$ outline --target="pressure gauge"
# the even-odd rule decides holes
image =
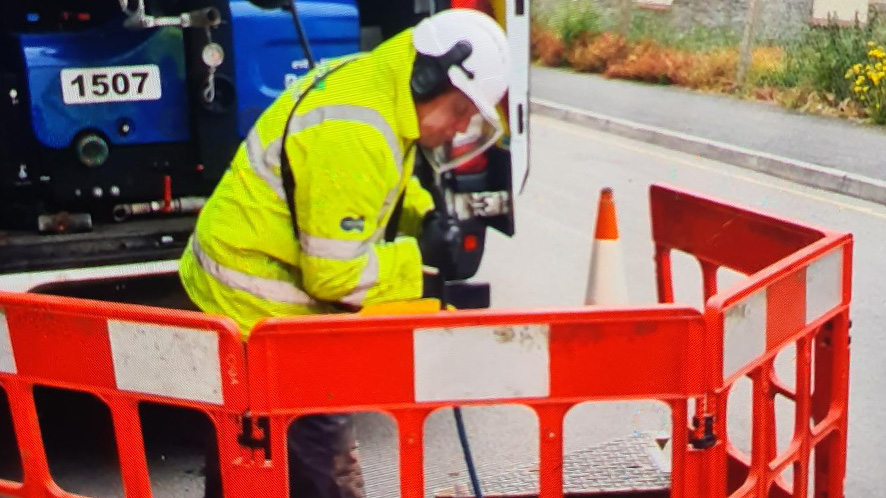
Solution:
[[[225,54],[222,46],[217,43],[209,43],[204,48],[202,52],[202,60],[209,68],[218,68],[224,61]]]

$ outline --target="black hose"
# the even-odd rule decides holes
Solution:
[[[462,416],[461,408],[455,405],[453,412],[455,419],[458,433],[464,456],[465,461],[473,489],[475,498],[483,498],[478,476],[474,464]]]
[[[453,406],[453,413],[459,438],[475,498],[483,498],[479,480],[474,463],[462,415],[461,407]],[[433,179],[433,173],[427,159],[423,158],[425,162],[424,167],[418,174],[421,183],[431,194],[435,202],[435,207],[443,218],[451,218],[445,203],[445,196],[442,190]],[[446,311],[448,303],[446,297],[446,283],[448,275],[444,275],[442,268],[439,276],[441,309]]]
[[[312,54],[308,40],[305,33],[304,28],[297,13],[296,0],[290,0],[290,10],[295,28],[299,37],[306,58],[307,58],[309,66],[309,71],[315,67],[315,61]]]
[[[440,185],[435,181],[433,169],[421,149],[416,155],[416,164],[414,173],[418,178],[422,187],[431,194],[437,211],[443,218],[452,218],[446,206],[445,195]],[[482,492],[470,448],[462,416],[461,407],[454,406],[453,411],[460,442],[473,489],[475,498],[483,498]],[[440,286],[441,309],[446,311],[448,303],[446,297],[446,283],[448,275],[443,274],[443,268],[437,280]]]

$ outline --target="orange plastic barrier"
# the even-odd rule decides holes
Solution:
[[[93,394],[108,406],[112,418],[123,484],[127,497],[151,497],[151,491],[139,414],[139,403],[148,402],[190,408],[204,412],[214,425],[219,441],[236,441],[240,430],[239,417],[246,411],[247,397],[244,359],[238,331],[226,320],[214,319],[198,313],[26,294],[0,293],[0,386],[7,393],[25,478],[19,483],[0,480],[0,495],[19,497],[75,497],[60,488],[51,478],[38,421],[33,390],[35,386],[51,387]],[[233,485],[250,477],[237,472],[236,466],[222,466],[222,477],[231,496],[235,496]],[[221,460],[231,462],[252,455],[235,444],[220,444]]]
[[[669,252],[674,249],[694,255],[700,263],[706,303],[705,312],[709,372],[716,389],[696,409],[721,442],[714,447],[715,460],[705,496],[738,498],[753,497],[806,497],[813,490],[815,496],[842,497],[846,465],[849,356],[849,304],[851,299],[852,235],[804,226],[798,223],[703,198],[684,191],[657,186],[650,189],[660,302],[674,302]],[[726,440],[728,394],[740,377],[747,376],[753,383],[751,455],[745,455]],[[776,452],[775,396],[782,396],[795,404],[795,420],[791,444],[781,455]],[[774,361],[777,354],[791,343],[796,345],[795,388],[790,388],[776,376]],[[723,266],[751,276],[737,285],[718,293],[717,270]],[[780,474],[789,466],[793,466],[793,483],[784,482]],[[814,489],[808,490],[809,464],[813,463]]]
[[[442,406],[517,403],[531,407],[539,416],[541,497],[562,496],[563,418],[570,407],[587,400],[659,399],[672,407],[674,427],[685,427],[688,398],[705,393],[703,362],[693,349],[703,338],[703,317],[693,309],[663,306],[656,309],[613,311],[579,310],[523,313],[519,312],[465,312],[406,317],[372,318],[357,321],[341,316],[302,321],[280,320],[260,324],[248,341],[251,410],[270,419],[271,434],[281,435],[296,416],[318,412],[381,411],[390,413],[399,425],[401,497],[416,498],[423,497],[423,421],[434,410]],[[693,483],[684,477],[691,458],[685,430],[674,431],[674,487],[689,493]],[[266,497],[287,497],[284,462],[276,461],[266,478],[275,485],[266,490]],[[285,454],[285,437],[272,438],[272,453]]]
[[[562,497],[563,417],[571,407],[590,400],[661,400],[672,411],[672,498],[808,497],[807,481],[812,464],[815,496],[842,497],[847,425],[851,236],[812,228],[663,186],[651,188],[652,223],[660,304],[622,309],[585,308],[553,311],[476,311],[429,313],[406,316],[331,316],[267,321],[257,326],[245,345],[230,321],[186,312],[35,295],[0,294],[0,386],[7,392],[24,465],[24,483],[0,482],[0,494],[18,497],[73,496],[60,490],[49,474],[34,407],[33,386],[42,385],[88,392],[99,396],[111,409],[127,497],[151,497],[137,407],[143,401],[193,408],[206,414],[216,426],[225,498],[287,498],[286,431],[294,418],[311,413],[382,411],[391,414],[398,423],[401,497],[423,497],[423,432],[425,417],[438,408],[456,405],[520,404],[530,407],[539,418],[540,497]],[[733,447],[727,436],[728,396],[737,381],[747,375],[753,382],[753,436],[750,456]],[[706,305],[703,312],[674,304],[670,251],[685,251],[700,260]],[[777,395],[793,401],[797,409],[793,440],[785,452],[777,453],[774,400]],[[795,389],[776,378],[774,357],[789,344],[797,345]],[[717,291],[717,270],[723,266],[749,275],[730,289]],[[794,483],[784,482],[780,475],[789,465],[794,467]],[[696,424],[686,427],[692,405]]]

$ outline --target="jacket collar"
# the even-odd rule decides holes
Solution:
[[[394,116],[400,136],[408,140],[415,140],[419,138],[420,133],[417,114],[410,87],[410,81],[416,53],[413,43],[413,29],[411,28],[394,36],[377,47],[371,52],[371,56],[376,62],[378,70],[376,75],[389,84],[392,80],[394,85],[392,95],[394,112]]]

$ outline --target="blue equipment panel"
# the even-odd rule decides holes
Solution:
[[[307,73],[307,60],[297,35],[289,12],[278,10],[263,10],[244,0],[235,0],[230,3],[234,22],[233,26],[238,110],[238,132],[243,138],[259,116],[294,78]],[[360,31],[358,9],[355,0],[329,1],[312,1],[304,0],[297,3],[299,17],[305,30],[315,61],[356,53],[360,45]]]
[[[116,19],[101,27],[79,32],[25,33],[17,35],[24,58],[31,98],[30,109],[34,134],[43,146],[54,149],[68,148],[77,135],[84,130],[99,130],[111,144],[124,145],[188,142],[191,138],[182,28],[172,27],[133,31],[122,28],[122,19]],[[237,105],[237,133],[243,138],[261,113],[294,79],[307,71],[307,62],[289,12],[277,9],[265,11],[245,0],[232,0],[230,4],[234,39],[235,82]],[[62,92],[61,70],[143,65],[158,65],[161,79],[161,95],[160,100],[79,104],[65,104]],[[358,8],[355,0],[325,1],[302,0],[298,4],[299,14],[314,56],[318,61],[359,51],[360,32]],[[127,123],[127,133],[121,133],[122,123]]]
[[[27,70],[27,79],[31,96],[31,112],[34,134],[42,145],[56,149],[68,147],[79,132],[86,129],[100,130],[111,143],[123,145],[180,142],[190,140],[182,32],[177,28],[165,28],[137,31],[125,30],[117,24],[81,32],[18,34]],[[160,73],[162,94],[160,100],[85,104],[65,104],[62,91],[61,70],[66,69],[140,65],[157,64]],[[120,132],[122,122],[129,125],[125,134]]]

